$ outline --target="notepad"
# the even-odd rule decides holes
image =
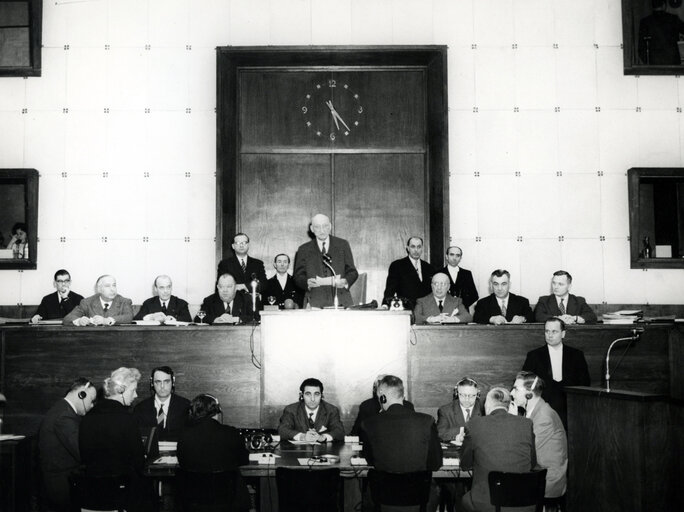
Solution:
[[[442,461],[442,465],[445,466],[460,466],[460,460],[461,459],[457,458],[444,457]]]
[[[351,457],[350,462],[352,466],[368,466],[368,463],[366,459],[362,457]]]

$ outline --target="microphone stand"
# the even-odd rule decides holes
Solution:
[[[609,370],[610,353],[614,345],[618,342],[628,340],[632,342],[638,340],[643,332],[643,329],[637,328],[632,329],[632,336],[627,337],[619,338],[613,341],[610,345],[607,351],[606,360],[606,372],[605,376],[606,382],[606,392],[610,393],[610,368]]]
[[[329,255],[325,254],[321,257],[323,262],[332,272],[333,300],[333,308],[338,309],[339,307],[337,291],[337,287],[335,281],[336,273],[330,262],[331,259]]]
[[[252,290],[251,294],[252,296],[253,316],[255,323],[257,319],[256,297],[257,293],[257,288],[259,281],[256,277],[256,275],[252,274],[251,288]]]

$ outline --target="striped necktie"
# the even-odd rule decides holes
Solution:
[[[163,409],[163,406],[160,406],[159,409],[157,417],[157,425],[163,428],[164,426],[166,416]]]
[[[564,299],[561,299],[559,305],[559,309],[561,317],[562,316],[566,314],[566,309],[564,303]]]

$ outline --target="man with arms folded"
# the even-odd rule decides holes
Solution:
[[[55,273],[53,282],[56,292],[45,296],[42,300],[35,315],[31,319],[31,323],[36,323],[42,320],[49,320],[62,319],[74,309],[84,298],[80,295],[70,290],[71,282],[71,278],[69,272],[64,269],[60,269]]]
[[[573,295],[569,293],[572,283],[572,276],[566,271],[560,270],[554,272],[551,283],[553,294],[539,297],[538,301],[535,308],[535,318],[537,322],[543,322],[552,317],[557,317],[563,320],[567,324],[582,324],[587,323],[591,324],[596,323],[597,317],[593,310],[587,305],[586,300],[582,297]]]
[[[321,381],[315,378],[306,378],[300,386],[299,401],[286,406],[280,419],[278,432],[282,440],[289,440],[315,442],[340,441],[344,439],[344,428],[340,419],[339,408],[323,400],[323,385]]]
[[[565,427],[567,428],[567,398],[564,390],[565,386],[591,386],[591,381],[587,363],[583,352],[563,343],[566,332],[566,325],[561,319],[553,317],[546,321],[544,326],[546,345],[533,350],[528,353],[522,369],[533,373],[543,379],[546,385],[541,395],[546,401],[559,415]]]
[[[418,299],[414,310],[415,324],[421,324],[426,323],[430,324],[449,323],[467,323],[472,321],[472,317],[460,298],[449,295],[448,292],[450,284],[448,276],[443,273],[437,273],[432,278],[431,283],[432,293],[424,297]]]
[[[567,484],[566,478],[568,459],[566,433],[560,418],[556,412],[544,400],[541,396],[544,385],[544,381],[532,372],[521,371],[517,374],[513,389],[511,393],[516,407],[521,407],[525,409],[525,416],[532,420],[535,439],[535,445],[538,465],[547,468],[545,498],[557,498],[565,495]],[[547,506],[546,511],[551,512]]]
[[[269,297],[275,298],[275,304],[284,307],[285,303],[289,298],[298,307],[302,307],[303,299],[303,295],[302,290],[297,287],[293,277],[288,274],[288,270],[290,263],[290,259],[288,255],[282,253],[275,256],[273,265],[276,271],[275,275],[267,281],[262,294],[262,302],[269,305]]]
[[[308,300],[312,306],[321,308],[334,305],[334,287],[337,288],[338,305],[346,307],[354,304],[349,289],[358,278],[358,272],[355,266],[352,253],[349,244],[346,240],[331,235],[331,223],[329,218],[321,213],[312,217],[310,227],[316,238],[299,247],[295,256],[294,272],[293,276],[298,287],[307,291]],[[334,270],[335,276],[327,265],[331,266]]]
[[[130,299],[118,295],[116,279],[110,275],[103,275],[96,280],[96,287],[97,293],[81,301],[63,320],[63,325],[74,325],[78,326],[126,324],[131,322],[133,317],[132,303]]]
[[[217,276],[227,273],[231,274],[237,282],[236,290],[245,292],[252,293],[251,283],[253,276],[257,278],[258,282],[257,291],[261,291],[265,285],[266,281],[265,267],[263,261],[252,257],[248,255],[250,240],[246,234],[242,233],[237,233],[233,239],[232,247],[234,255],[221,261],[218,266]]]
[[[153,286],[156,296],[150,298],[144,301],[138,313],[135,315],[134,320],[157,321],[161,323],[178,321],[181,322],[192,322],[188,307],[188,303],[184,300],[172,295],[172,282],[170,277],[166,275],[160,275],[155,278]]]
[[[205,312],[206,316],[203,320],[204,323],[213,324],[232,324],[241,322],[246,323],[250,323],[254,318],[251,301],[245,294],[236,294],[236,282],[234,277],[230,273],[225,273],[220,276],[217,281],[215,293],[205,298],[201,306],[201,310]],[[200,319],[196,315],[194,323],[200,323]]]
[[[490,281],[493,293],[477,302],[475,308],[474,319],[475,323],[500,325],[508,323],[519,324],[534,321],[534,316],[527,298],[509,292],[510,282],[510,273],[506,270],[498,269],[491,273]]]
[[[531,471],[536,464],[535,445],[532,420],[509,414],[508,410],[511,400],[509,391],[500,387],[494,387],[488,392],[485,404],[486,415],[471,418],[461,451],[461,469],[473,469],[472,489],[462,498],[463,508],[470,512],[494,512],[495,508],[490,502],[488,476],[491,471],[522,473]],[[506,511],[533,512],[535,506],[518,508],[507,508]]]
[[[143,400],[136,405],[133,411],[140,427],[146,429],[157,427],[160,440],[167,440],[176,441],[187,422],[189,404],[189,400],[175,393],[175,376],[173,370],[167,366],[160,366],[152,370],[150,378],[150,389],[153,395]]]
[[[403,301],[404,309],[413,309],[418,298],[427,296],[431,291],[430,287],[431,279],[435,272],[434,266],[421,259],[423,254],[423,238],[413,236],[408,239],[406,245],[407,257],[393,261],[390,265],[386,282],[386,286],[383,297],[383,304],[389,305],[395,294]]]
[[[464,269],[459,266],[462,258],[462,249],[457,246],[450,246],[446,252],[447,265],[441,271],[449,276],[450,282],[450,287],[449,292],[452,296],[461,298],[461,299],[467,309],[478,300],[479,296],[473,280],[472,273],[468,270]]]
[[[71,385],[66,395],[47,412],[41,424],[39,434],[39,450],[43,489],[50,509],[62,512],[71,511],[68,478],[69,474],[80,466],[81,462],[79,450],[79,428],[82,416],[92,409],[97,392],[88,379],[79,376]]]

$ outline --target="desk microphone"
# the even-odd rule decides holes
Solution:
[[[613,341],[610,345],[607,351],[606,360],[606,372],[605,376],[606,382],[606,392],[610,392],[610,368],[609,370],[610,353],[614,345],[618,342],[622,341],[629,340],[631,346],[631,343],[639,340],[641,335],[644,331],[643,328],[633,328],[632,331],[632,335],[628,337],[619,338]],[[627,349],[629,348],[629,344]]]
[[[336,272],[332,265],[332,259],[327,253],[321,255],[324,264],[331,270],[332,274],[333,298],[333,305],[334,309],[338,309],[339,305],[338,303],[337,288],[335,281]]]
[[[256,292],[259,281],[255,273],[252,273],[251,276],[252,302],[254,319],[255,321],[257,317],[256,298],[257,292]]]

